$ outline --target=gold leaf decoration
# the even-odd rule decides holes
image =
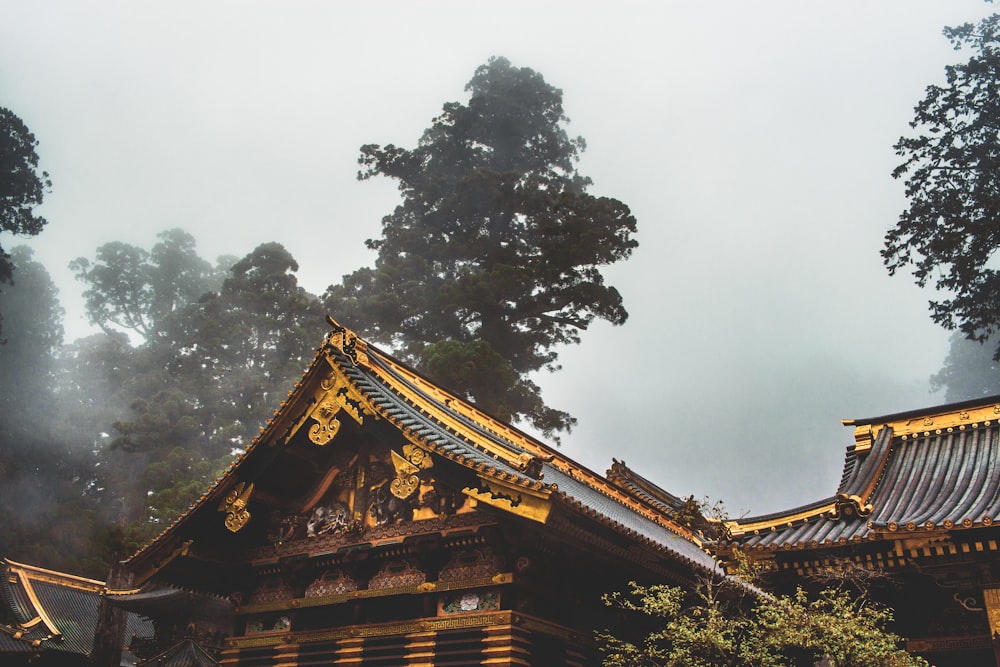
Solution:
[[[226,512],[224,523],[225,527],[232,532],[238,532],[249,520],[251,515],[246,509],[249,499],[254,487],[252,483],[248,485],[244,482],[240,482],[228,493],[219,507],[219,512]]]

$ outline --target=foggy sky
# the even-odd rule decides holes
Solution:
[[[548,403],[578,416],[579,426],[562,444],[563,452],[601,473],[615,456],[675,494],[723,499],[733,514],[768,512],[832,495],[853,433],[839,421],[937,404],[926,382],[947,354],[947,334],[929,321],[924,293],[906,276],[888,277],[878,256],[882,237],[904,206],[902,185],[889,177],[898,160],[892,151],[927,83],[943,81],[943,65],[959,60],[940,33],[943,26],[976,20],[993,9],[978,0],[939,0],[590,3],[584,2],[181,2],[161,3],[0,0],[0,103],[18,114],[39,138],[41,164],[54,183],[41,211],[50,225],[28,242],[60,287],[69,340],[89,332],[68,262],[113,239],[151,247],[157,232],[180,225],[196,235],[202,256],[243,255],[262,242],[280,240],[300,263],[299,281],[314,294],[375,259],[362,242],[380,234],[379,220],[399,202],[394,182],[356,180],[358,148],[367,142],[412,147],[445,101],[467,101],[463,88],[476,67],[495,54],[534,69],[563,91],[570,132],[588,140],[579,172],[594,179],[593,194],[616,197],[630,206],[639,223],[639,248],[630,261],[606,270],[632,315],[624,327],[593,326],[579,347],[562,350],[563,371],[538,377]],[[317,321],[317,345],[327,328]]]

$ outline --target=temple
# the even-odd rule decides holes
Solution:
[[[923,410],[843,422],[854,429],[854,443],[847,448],[841,483],[832,495],[786,511],[728,522],[725,541],[716,549],[723,562],[738,549],[766,568],[779,589],[824,585],[832,581],[854,581],[868,588],[873,598],[895,609],[896,631],[908,638],[907,649],[922,655],[939,667],[963,665],[1000,665],[1000,562],[998,556],[1000,508],[1000,397],[989,398]]]
[[[8,664],[59,665],[110,664],[168,667],[340,665],[438,667],[453,665],[598,665],[594,630],[624,631],[628,621],[601,603],[601,596],[636,581],[693,587],[697,582],[725,577],[741,553],[757,563],[775,589],[818,588],[837,581],[857,585],[896,610],[896,631],[908,638],[907,648],[939,666],[1000,664],[1000,558],[1000,397],[847,422],[853,431],[840,482],[831,495],[797,508],[710,525],[692,506],[616,460],[603,476],[451,394],[331,320],[331,329],[308,367],[252,443],[182,516],[115,569],[107,585],[6,561],[0,606],[0,655]]]
[[[246,451],[182,517],[124,563],[131,576],[127,588],[106,594],[119,607],[153,620],[156,636],[134,647],[145,665],[182,647],[197,648],[224,665],[595,665],[594,630],[614,627],[619,618],[601,602],[601,595],[637,580],[691,586],[698,577],[723,577],[701,536],[676,520],[681,501],[616,461],[607,476],[596,474],[542,443],[472,407],[332,321],[332,329],[307,371]]]

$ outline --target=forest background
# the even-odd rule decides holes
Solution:
[[[948,336],[928,320],[924,295],[904,278],[888,279],[877,252],[903,205],[901,187],[888,176],[897,161],[892,150],[925,86],[954,58],[939,29],[989,13],[981,2],[850,4],[819,10],[777,1],[752,10],[732,2],[696,14],[673,6],[584,11],[558,3],[526,20],[515,9],[483,28],[481,15],[458,13],[444,21],[446,2],[421,15],[394,3],[391,12],[330,12],[310,3],[281,18],[220,3],[192,26],[181,12],[143,13],[109,2],[93,14],[62,3],[2,4],[0,100],[25,119],[40,140],[39,154],[54,183],[42,208],[49,227],[16,254],[31,351],[4,353],[6,359],[40,364],[0,374],[18,423],[4,424],[4,516],[11,519],[0,553],[99,577],[110,552],[140,538],[126,527],[139,522],[148,534],[223,466],[228,453],[216,445],[196,466],[170,446],[147,450],[150,435],[197,451],[202,428],[183,405],[204,388],[205,366],[186,358],[169,374],[136,349],[149,339],[176,355],[176,332],[150,319],[124,336],[91,330],[70,262],[117,241],[139,250],[136,267],[187,261],[194,279],[176,298],[199,302],[198,315],[184,325],[209,357],[221,396],[213,431],[236,447],[254,434],[300,372],[324,333],[323,313],[309,297],[370,260],[363,247],[397,198],[391,183],[355,182],[357,147],[371,141],[412,145],[445,100],[458,99],[472,69],[497,52],[536,69],[565,91],[571,131],[590,140],[580,170],[595,179],[594,191],[626,201],[640,222],[639,250],[611,273],[632,316],[623,329],[597,325],[562,355],[563,372],[537,377],[548,401],[580,419],[562,446],[567,454],[600,471],[613,453],[675,493],[724,498],[735,513],[768,511],[810,501],[834,488],[849,433],[838,421],[942,402],[929,383],[948,351]],[[411,53],[406,62],[376,57],[352,36],[357,25],[379,26],[386,53]],[[297,340],[274,357],[255,354],[251,339],[273,335]],[[12,347],[16,325],[4,304],[5,332]],[[201,303],[192,294],[208,286],[216,299]]]

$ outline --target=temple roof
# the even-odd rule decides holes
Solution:
[[[608,481],[618,488],[648,504],[667,515],[670,515],[684,508],[685,504],[684,500],[666,491],[654,483],[628,468],[623,461],[612,459],[612,466],[606,473]]]
[[[786,511],[738,520],[727,524],[732,540],[746,548],[756,550],[804,549],[940,531],[958,531],[991,526],[1000,514],[1000,397],[989,398],[874,418],[844,421],[844,425],[855,426],[855,444],[848,447],[841,481],[834,495]]]
[[[26,565],[3,559],[2,564],[3,576],[0,584],[0,654],[36,654],[43,651],[56,651],[87,656],[92,652],[101,594],[105,587],[102,582]],[[127,635],[152,635],[151,626],[136,616],[130,615],[128,619]]]
[[[669,512],[677,499],[638,476],[609,471],[610,480],[581,466],[567,456],[487,414],[420,376],[417,372],[330,320],[332,328],[303,377],[247,450],[184,515],[129,560],[141,582],[173,554],[187,553],[183,527],[193,514],[215,512],[221,501],[259,476],[281,447],[287,445],[300,429],[312,427],[310,437],[333,439],[343,419],[384,421],[393,426],[416,448],[450,461],[475,473],[490,492],[465,491],[482,503],[544,524],[552,507],[557,505],[593,520],[699,570],[716,570],[715,560],[702,548],[700,537],[672,520]]]
[[[161,667],[217,667],[218,663],[192,639],[185,639],[166,650],[150,658],[137,663],[138,667],[150,666]]]

